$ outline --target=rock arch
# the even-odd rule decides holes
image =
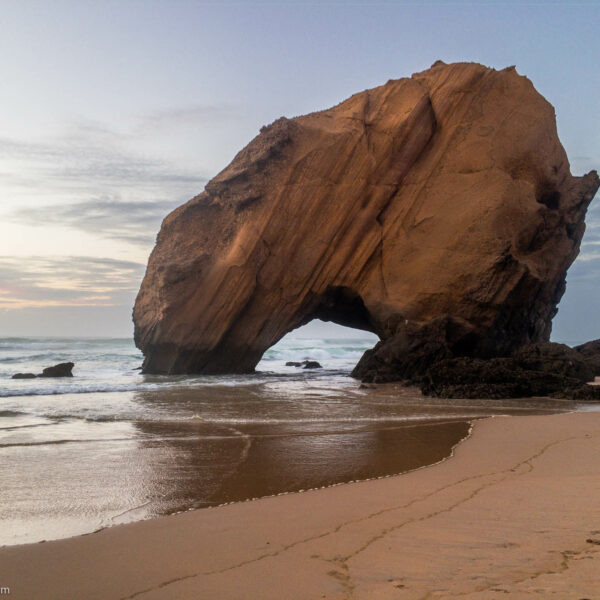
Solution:
[[[446,352],[479,355],[502,354],[524,343],[546,340],[564,287],[566,270],[578,253],[587,207],[599,186],[596,172],[574,178],[557,136],[553,109],[514,68],[497,71],[472,63],[446,65],[439,60],[431,69],[355,95],[334,108],[292,119],[281,118],[265,128],[203,191],[164,219],[134,309],[135,341],[145,354],[144,371],[156,373],[227,373],[252,371],[264,352],[288,332],[316,316],[374,332],[383,340],[363,358],[356,374],[376,370],[401,378],[408,355],[437,356]]]

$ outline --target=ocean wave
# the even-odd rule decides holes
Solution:
[[[95,385],[76,387],[72,389],[56,388],[26,388],[3,390],[0,391],[0,398],[11,398],[33,396],[52,396],[70,394],[103,393],[114,392],[125,392],[143,390],[150,390],[157,389],[158,386],[147,385],[143,387],[134,384],[132,385]]]
[[[25,447],[48,446],[78,443],[85,444],[107,442],[132,442],[132,437],[125,437],[123,438],[109,438],[87,439],[68,439],[48,440],[36,442],[30,442],[0,443],[0,448]]]
[[[0,358],[0,363],[15,363],[33,361],[53,358],[56,355],[50,352],[29,355],[9,356]]]

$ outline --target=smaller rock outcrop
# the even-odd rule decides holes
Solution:
[[[538,396],[550,396],[583,400],[600,399],[600,387],[588,385],[589,381],[593,379],[592,369],[580,353],[566,345],[553,343],[543,343],[525,346],[515,351],[511,357],[492,358],[488,360],[466,357],[444,359],[431,365],[420,380],[421,390],[425,395],[449,398],[479,398],[483,399],[516,398]]]
[[[322,368],[322,366],[319,362],[315,361],[305,360],[307,361],[303,361],[303,368],[306,369],[315,369]]]
[[[310,360],[305,360],[300,362],[294,361],[290,361],[286,362],[286,366],[301,367],[305,369],[313,369],[322,368],[322,366],[319,362]]]
[[[541,372],[551,375],[576,379],[585,383],[594,380],[594,373],[585,357],[578,351],[564,344],[554,343],[540,343],[524,346],[515,351],[512,356],[522,370]]]
[[[37,377],[73,377],[72,371],[74,364],[73,362],[65,362],[43,369],[42,373]]]
[[[365,352],[352,372],[352,376],[366,383],[382,383],[400,381],[418,381],[435,362],[454,357],[450,340],[455,339],[460,328],[451,318],[442,318],[433,321],[423,326],[409,322],[399,329],[397,334],[376,344],[374,348]],[[452,329],[457,331],[451,334]]]
[[[39,378],[62,377],[73,377],[72,370],[74,366],[74,362],[65,362],[49,367],[43,369],[42,373],[36,375],[32,373],[16,373],[10,378],[15,379],[30,379]]]
[[[600,339],[597,339],[575,347],[573,348],[582,355],[592,370],[595,376],[600,376]]]

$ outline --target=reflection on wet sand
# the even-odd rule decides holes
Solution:
[[[137,391],[24,397],[0,417],[0,467],[5,475],[0,490],[0,544],[15,544],[76,535],[104,527],[195,508],[338,483],[400,473],[442,460],[450,454],[452,447],[468,434],[470,420],[497,414],[546,414],[576,409],[574,402],[546,399],[528,399],[489,401],[425,399],[416,389],[393,384],[364,389],[345,373],[257,375],[238,380],[228,378],[207,378],[200,382]]]
[[[449,456],[453,446],[466,436],[472,419],[499,414],[544,414],[574,409],[573,403],[546,399],[487,401],[467,400],[450,401],[423,397],[416,389],[393,385],[364,389],[345,376],[337,386],[335,381],[311,380],[300,381],[280,378],[247,386],[216,387],[206,386],[201,389],[135,393],[134,401],[147,408],[168,408],[172,414],[188,415],[187,419],[139,421],[134,424],[140,433],[141,449],[160,446],[163,460],[153,463],[153,481],[145,487],[160,489],[160,501],[153,504],[153,514],[160,514],[345,482],[400,473],[437,462]]]
[[[137,423],[138,427],[143,434],[169,447],[168,454],[177,456],[177,461],[155,464],[155,476],[162,486],[169,479],[167,497],[162,498],[161,506],[169,511],[212,505],[361,479],[399,473],[437,462],[448,456],[453,446],[466,436],[469,430],[469,423],[465,421],[425,422],[401,424],[383,421],[374,426],[334,428],[325,426],[320,431],[280,425],[240,426],[236,428],[208,426],[202,423],[192,424]],[[142,442],[153,446],[156,441]]]

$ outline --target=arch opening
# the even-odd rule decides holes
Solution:
[[[373,321],[360,295],[348,287],[336,286],[327,289],[306,311],[306,316],[298,321],[296,326],[291,329],[265,351],[256,369],[260,370],[272,370],[288,372],[290,367],[305,368],[305,361],[317,362],[321,368],[351,371],[365,351],[373,347],[379,339]]]
[[[272,372],[284,374],[317,374],[322,372],[337,371],[351,372],[366,350],[372,348],[379,339],[375,334],[364,330],[340,325],[336,323],[316,318],[307,323],[290,331],[276,343],[266,350],[256,368],[256,372]],[[321,367],[312,369],[305,368],[304,361],[318,362]]]

